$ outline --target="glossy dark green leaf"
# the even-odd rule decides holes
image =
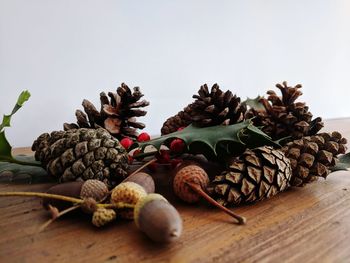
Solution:
[[[138,147],[142,150],[147,146],[151,145],[159,150],[162,145],[168,145],[173,140],[177,138],[182,139],[187,147],[186,152],[193,154],[202,154],[210,160],[223,158],[229,156],[241,154],[246,148],[254,148],[263,145],[267,145],[280,146],[272,141],[270,137],[252,124],[251,119],[243,122],[231,125],[225,126],[220,125],[216,126],[201,128],[191,125],[180,131],[165,135],[146,142],[133,144],[133,148]]]

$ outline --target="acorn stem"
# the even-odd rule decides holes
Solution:
[[[80,199],[61,195],[44,193],[38,192],[0,192],[0,197],[3,196],[31,196],[44,198],[48,198],[60,200],[70,202],[77,204],[81,204],[85,202],[83,199]],[[133,208],[135,206],[127,203],[119,202],[115,204],[100,204],[102,203],[97,204],[97,207],[112,208],[116,209]]]
[[[130,176],[131,176],[139,172],[146,167],[152,163],[158,160],[155,158],[153,158],[153,159],[147,162],[140,167],[134,171],[127,177],[121,182],[123,182]]]
[[[238,221],[238,224],[245,224],[246,222],[246,218],[238,215],[233,212],[227,208],[223,206],[217,202],[206,193],[201,187],[201,186],[195,183],[191,182],[185,182],[190,188],[202,197],[211,204],[217,207],[229,215],[234,218]]]
[[[106,209],[110,208],[119,209],[123,209],[127,208],[134,209],[135,205],[121,202],[120,202],[113,204],[109,203],[105,204],[97,204],[97,207],[106,208]]]
[[[54,217],[53,217],[47,221],[39,228],[38,233],[41,232],[57,219],[65,214],[66,214],[80,207],[80,205],[74,205],[66,209],[61,211]]]
[[[0,192],[0,196],[31,196],[38,197],[55,199],[69,202],[76,203],[80,204],[84,202],[84,200],[72,197],[65,196],[61,195],[44,193],[38,192]]]

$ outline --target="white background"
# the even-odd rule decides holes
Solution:
[[[213,84],[217,82],[224,90],[229,89],[243,98],[264,94],[267,89],[272,89],[277,82],[288,80],[290,84],[302,83],[304,87],[302,101],[307,101],[312,113],[326,118],[350,116],[350,1],[293,0],[229,1],[179,1],[161,0],[157,1],[59,0],[0,0],[0,114],[9,113],[18,95],[22,90],[27,89],[32,93],[32,97],[14,117],[11,128],[6,129],[9,139],[14,146],[30,146],[33,140],[43,132],[61,129],[64,122],[73,122],[75,118],[74,111],[81,106],[82,99],[87,98],[98,105],[100,91],[114,91],[122,81],[131,86],[139,86],[151,104],[148,108],[148,115],[142,119],[147,125],[146,131],[157,135],[164,120],[178,111],[192,101],[191,97],[203,83]]]

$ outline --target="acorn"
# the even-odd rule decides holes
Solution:
[[[182,232],[182,220],[178,212],[162,195],[153,193],[146,196],[140,199],[137,203],[134,210],[134,221],[137,227],[143,232],[151,239],[154,241],[164,243],[169,243],[174,241],[179,238]]]
[[[147,173],[143,172],[140,172],[133,174],[128,177],[123,181],[126,182],[133,182],[138,184],[142,186],[145,190],[147,194],[156,192],[155,191],[155,183],[152,177],[152,176]]]
[[[58,184],[53,186],[46,191],[50,194],[55,194],[84,199],[91,198],[98,202],[102,201],[103,199],[107,197],[108,193],[108,189],[106,185],[102,182],[94,179],[92,179],[85,181],[77,181]],[[59,200],[48,198],[43,198],[43,203],[42,201],[43,207],[47,209],[49,205],[53,206],[61,210],[65,209],[71,206],[71,203]]]
[[[237,220],[239,224],[245,224],[246,220],[244,217],[237,215],[227,208],[223,206],[217,202],[206,193],[204,189],[207,189],[209,182],[209,178],[207,172],[198,165],[194,163],[180,165],[178,169],[174,178],[173,185],[174,194],[182,200],[188,203],[196,203],[202,198],[209,202],[211,204],[217,207]]]
[[[146,196],[147,196],[146,190],[140,185],[134,182],[123,182],[118,185],[112,190],[111,197],[111,203],[114,204],[121,202],[134,205],[142,198]],[[125,209],[119,213],[123,218],[128,219],[133,219],[134,214],[132,209]]]

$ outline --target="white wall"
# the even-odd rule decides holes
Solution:
[[[74,110],[79,108],[84,97],[98,104],[99,91],[115,90],[123,80],[130,86],[140,86],[146,98],[151,101],[145,121],[148,133],[157,134],[164,120],[192,101],[191,97],[203,83],[211,84],[218,82],[223,89],[229,89],[243,97],[263,94],[268,89],[273,88],[275,83],[287,80],[292,84],[302,83],[304,92],[303,100],[307,101],[313,113],[327,118],[350,116],[350,90],[350,1],[293,0],[229,1],[179,1],[161,0],[157,1],[65,0],[0,0],[0,113],[8,113],[21,90],[28,89],[32,94],[31,99],[13,119],[13,127],[7,130],[10,141],[14,146],[29,146],[41,132],[61,129],[63,122],[75,120]]]

